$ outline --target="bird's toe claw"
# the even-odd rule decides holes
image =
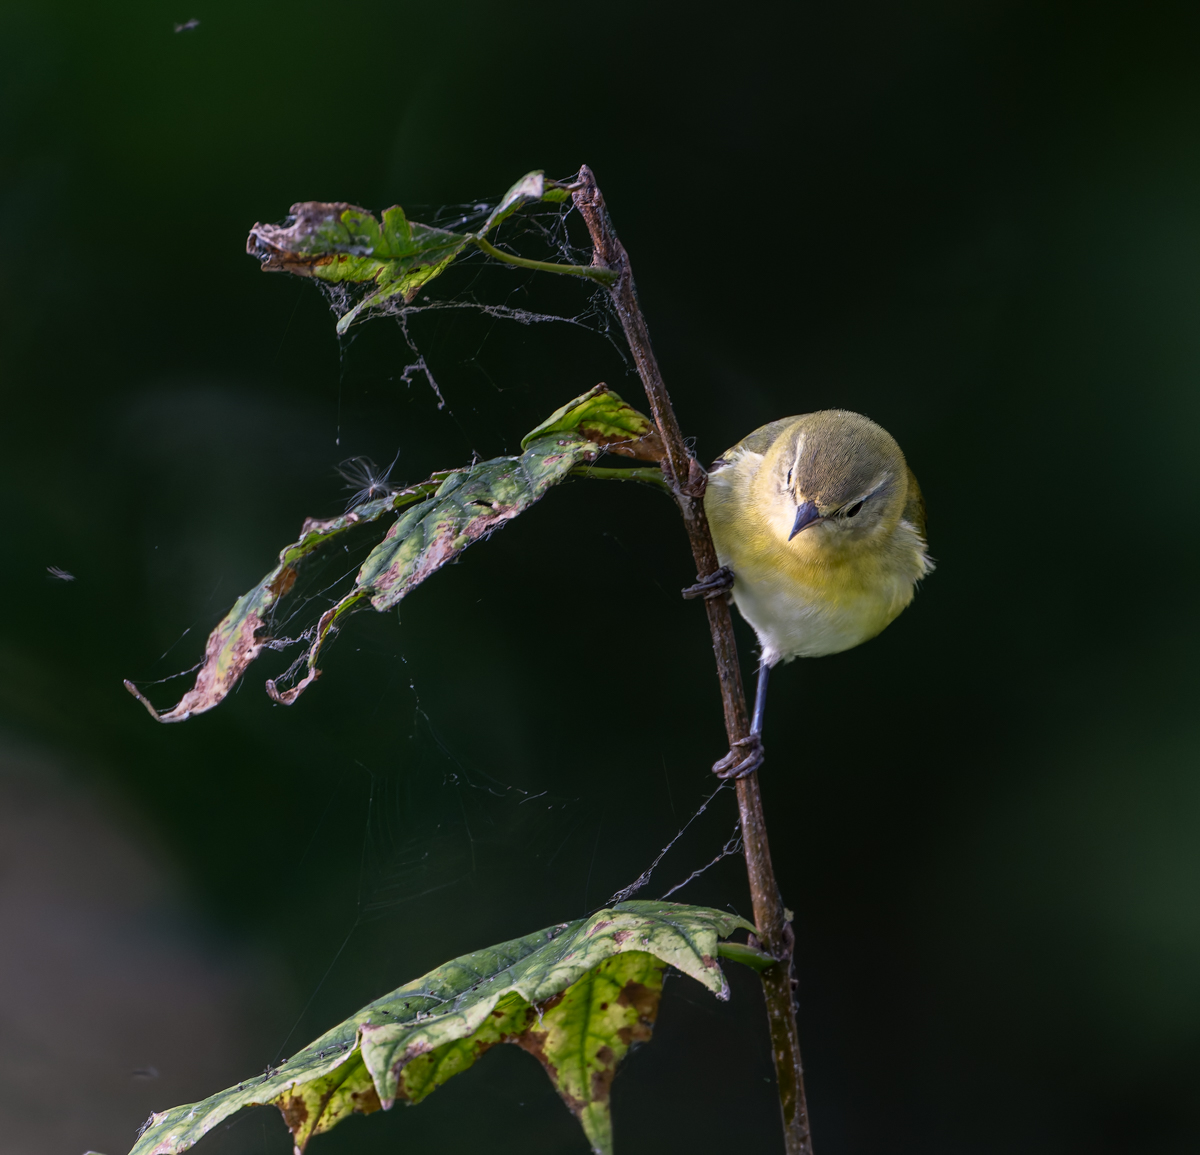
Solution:
[[[728,566],[722,566],[714,572],[706,577],[698,577],[698,581],[693,585],[681,591],[683,597],[688,600],[702,597],[706,599],[712,599],[726,595],[732,590],[734,583],[734,573]]]
[[[712,770],[720,779],[736,779],[745,777],[756,770],[764,763],[765,751],[760,735],[752,733],[747,737],[734,742],[729,753],[713,765]]]

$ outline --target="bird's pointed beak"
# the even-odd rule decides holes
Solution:
[[[823,520],[814,502],[806,501],[798,507],[795,521],[788,539],[789,541],[806,528]]]

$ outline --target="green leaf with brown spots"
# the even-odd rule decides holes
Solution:
[[[319,619],[303,662],[307,672],[294,687],[282,691],[269,679],[266,690],[275,701],[290,705],[321,673],[316,663],[322,648],[347,614],[367,601],[378,611],[390,610],[413,589],[474,542],[486,537],[537,502],[546,492],[606,450],[651,461],[661,456],[661,443],[651,422],[602,383],[565,405],[523,440],[521,455],[496,458],[459,469],[440,471],[425,481],[362,504],[334,519],[305,521],[300,538],[280,552],[278,564],[253,589],[239,599],[208,639],[205,656],[194,685],[173,708],[160,713],[129,680],[124,684],[159,722],[180,722],[215,707],[228,695],[248,666],[271,641],[267,633],[271,609],[293,588],[299,564],[320,548],[358,526],[371,524],[391,513],[401,514],[362,565],[352,590]],[[611,471],[659,477],[656,469]]]
[[[279,1108],[292,1135],[296,1149],[303,1151],[311,1137],[325,1132],[352,1114],[370,1114],[382,1108],[373,1082],[359,1052],[354,1052],[344,1062],[329,1073],[285,1091],[272,1101]]]
[[[569,191],[535,171],[514,184],[473,232],[457,232],[409,221],[400,205],[391,207],[377,220],[368,210],[345,202],[302,202],[292,205],[288,220],[282,225],[255,223],[247,240],[247,252],[259,260],[264,271],[280,271],[333,283],[369,286],[366,295],[340,313],[336,331],[343,334],[354,322],[397,302],[409,303],[423,286],[441,274],[469,245],[478,246],[496,259],[539,269],[604,280],[614,277],[609,270],[526,261],[494,249],[485,237],[522,206],[537,201],[564,201]]]
[[[664,963],[651,952],[631,951],[608,958],[568,988],[558,1003],[548,1006],[539,1021],[532,1022],[519,1042],[540,1060],[566,1103],[579,1119],[595,1151],[606,1152],[613,1150],[609,1092],[618,1067],[633,1044],[650,1040],[661,994]]]
[[[651,419],[629,405],[603,384],[563,406],[522,439],[522,449],[541,437],[560,432],[576,432],[594,443],[604,447],[608,452],[645,460],[661,461],[666,454],[661,438]]]
[[[185,721],[218,705],[234,687],[249,664],[258,656],[269,640],[263,633],[269,621],[271,608],[290,592],[295,583],[300,562],[357,526],[368,524],[423,499],[436,490],[448,473],[434,474],[428,481],[364,503],[333,519],[306,519],[298,539],[280,552],[278,564],[250,591],[239,598],[208,638],[203,662],[194,685],[173,708],[160,713],[129,679],[124,684],[158,722],[169,723]]]
[[[718,940],[752,924],[727,912],[679,904],[629,901],[592,915],[460,957],[374,1001],[275,1069],[199,1102],[156,1113],[148,1121],[130,1155],[176,1155],[243,1107],[268,1104],[279,1106],[298,1150],[351,1114],[392,1108],[397,1101],[415,1105],[450,1078],[468,1069],[491,1047],[503,1043],[519,1046],[537,1058],[584,1129],[595,1152],[607,1155],[613,1150],[609,1102],[613,1076],[632,1045],[649,1040],[658,1009],[663,969],[669,964],[700,982],[719,998],[728,998],[728,986],[718,964]]]

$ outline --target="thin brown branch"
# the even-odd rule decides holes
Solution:
[[[812,1155],[793,991],[794,938],[774,876],[757,774],[752,773],[736,783],[754,918],[761,947],[780,962],[761,972],[783,1119],[787,1155]],[[706,472],[688,452],[656,360],[638,301],[628,256],[617,237],[591,170],[583,165],[572,196],[589,229],[594,249],[593,264],[619,274],[610,291],[667,452],[662,464],[682,514],[699,577],[704,578],[719,568],[703,505]],[[730,609],[724,598],[705,599],[721,691],[727,735],[730,745],[749,736],[749,721]]]

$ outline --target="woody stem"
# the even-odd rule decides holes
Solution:
[[[781,1108],[787,1155],[812,1155],[793,993],[794,936],[779,892],[772,864],[757,772],[736,780],[742,835],[755,922],[761,947],[779,962],[761,971]],[[667,450],[662,469],[671,483],[685,526],[700,579],[717,571],[718,563],[703,504],[704,471],[688,452],[656,360],[638,301],[628,256],[617,237],[591,170],[583,165],[572,191],[573,201],[588,226],[593,245],[593,265],[618,275],[609,290],[649,401],[651,412]],[[751,733],[730,609],[724,598],[705,599],[721,691],[727,737],[732,748]]]

